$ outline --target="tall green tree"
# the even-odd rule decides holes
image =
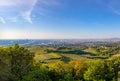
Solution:
[[[0,48],[0,81],[7,81],[10,74],[10,70],[9,67],[10,69],[9,64],[9,59],[8,52],[7,48]]]
[[[112,68],[113,68],[113,72],[115,80],[116,81],[118,80],[118,73],[120,70],[120,56],[117,56],[113,57],[110,59]]]
[[[84,74],[84,79],[87,81],[112,81],[113,76],[109,76],[111,75],[111,72],[109,68],[106,64],[106,61],[100,60],[94,60],[90,62],[88,62],[88,69],[87,70]]]
[[[87,68],[87,67],[84,60],[81,60],[77,61],[72,61],[69,63],[73,70],[72,69],[72,74],[73,74],[75,79],[78,80],[85,80],[83,78],[83,74],[84,74]]]
[[[52,79],[52,81],[62,81],[66,80],[67,81],[68,78],[69,80],[68,76],[70,77],[72,75],[70,73],[72,72],[72,68],[67,65],[63,62],[61,61],[59,61],[55,63],[49,65],[49,71],[50,73],[49,74]],[[66,76],[66,74],[67,74],[67,75]],[[68,74],[69,74],[70,75],[68,75]]]
[[[32,53],[28,50],[23,47],[21,47],[17,44],[14,46],[9,48],[10,52],[9,53],[11,60],[10,58],[11,64],[11,73],[15,76],[21,80],[25,74],[29,71],[33,61],[34,54]]]

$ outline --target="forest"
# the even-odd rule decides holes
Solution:
[[[23,47],[16,44],[16,45],[9,47],[0,47],[0,81],[118,81],[118,80],[120,76],[120,58],[119,53],[120,55],[120,49],[119,51],[120,46],[119,44],[103,45],[86,46],[82,46],[62,47],[56,47],[36,46],[29,46]]]

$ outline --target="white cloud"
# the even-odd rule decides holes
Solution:
[[[30,23],[32,24],[31,14],[33,9],[34,9],[35,6],[38,0],[32,0],[28,3],[30,3],[30,5],[28,5],[28,10],[27,10],[24,12],[22,14],[24,18],[25,19]]]
[[[0,6],[11,6],[15,5],[20,1],[18,0],[0,0]]]
[[[32,23],[31,15],[32,11],[34,8],[34,7],[36,4],[38,0],[0,0],[0,7],[3,7],[1,9],[5,10],[4,9],[4,7],[8,7],[9,8],[10,7],[14,9],[15,11],[13,13],[17,11],[20,15],[21,14],[22,17],[30,23]],[[3,21],[3,18],[1,18],[1,21]],[[8,11],[7,13],[9,13]],[[18,9],[17,10],[17,8],[18,8]],[[10,10],[9,9],[9,11],[10,11]]]
[[[4,24],[6,23],[5,19],[2,17],[0,17],[0,22]]]
[[[32,17],[31,16],[34,9],[37,3],[39,3],[40,7],[39,5],[39,8],[43,8],[41,5],[49,6],[52,5],[59,5],[59,0],[0,0],[0,12],[1,14],[2,12],[2,16],[0,13],[0,16],[2,17],[5,12],[6,16],[5,14],[4,16],[6,19],[7,20],[8,20],[14,16],[17,16],[16,19],[11,19],[16,21],[18,17],[19,18],[22,17],[23,19],[32,24],[33,22],[32,21]],[[38,9],[39,13],[45,14],[44,13],[44,12]],[[11,16],[10,17],[6,17],[7,14],[7,16]],[[46,9],[42,9],[44,10]]]
[[[28,21],[28,22],[32,24],[31,13],[31,11],[27,11],[23,13],[23,18]]]

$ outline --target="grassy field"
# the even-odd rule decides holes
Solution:
[[[60,52],[55,52],[57,51],[53,52],[55,51],[51,52],[47,52],[47,50],[56,50],[56,48],[46,47],[32,46],[33,47],[29,47],[28,49],[33,52],[35,53],[35,55],[34,59],[37,63],[38,62],[46,64],[53,63],[57,61],[61,61],[59,60],[66,62],[72,61],[73,60],[88,59],[106,59],[106,57],[100,56],[94,56],[96,55],[92,54],[97,52],[93,49],[89,49],[83,51],[88,52],[88,54],[76,53],[76,50],[71,52],[74,52],[71,54],[69,53],[69,49],[66,50],[62,49],[62,53]],[[90,51],[91,53],[89,53]]]
[[[35,61],[38,62],[48,64],[48,63],[52,63],[57,61],[62,60],[63,56],[59,54],[55,54],[53,53],[51,54],[42,54],[40,55],[36,54],[34,58]]]

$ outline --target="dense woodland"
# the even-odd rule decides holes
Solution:
[[[120,76],[120,55],[119,57],[120,51],[120,45],[118,44],[104,45],[84,46],[80,46],[74,47],[76,46],[70,47],[48,47],[34,46],[22,47],[17,44],[15,46],[9,47],[0,47],[0,81],[118,81],[118,79]]]

